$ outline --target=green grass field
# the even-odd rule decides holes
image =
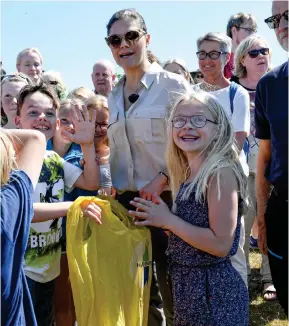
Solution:
[[[251,276],[249,282],[250,306],[250,326],[287,326],[288,322],[287,318],[278,302],[279,301],[269,302],[263,301],[262,290],[260,273],[261,260],[261,256],[259,251],[251,251],[250,256]]]

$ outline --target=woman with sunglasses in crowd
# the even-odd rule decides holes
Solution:
[[[197,44],[198,52],[196,53],[199,60],[199,67],[204,76],[204,80],[198,84],[193,86],[195,90],[199,89],[211,93],[217,99],[228,115],[233,125],[234,129],[236,142],[240,153],[239,159],[245,175],[249,176],[249,170],[245,154],[243,148],[246,138],[249,134],[250,127],[249,96],[248,92],[242,87],[232,82],[224,77],[224,67],[230,58],[231,46],[231,39],[223,33],[209,33],[197,40]],[[244,218],[241,219],[242,225],[238,252],[231,259],[233,265],[240,274],[247,285],[247,270],[244,249],[245,235]]]
[[[141,197],[148,200],[152,200],[153,194],[158,193],[167,203],[171,205],[171,193],[169,187],[168,174],[164,156],[166,140],[166,131],[165,118],[169,101],[169,90],[183,91],[191,88],[188,82],[182,77],[166,71],[156,62],[151,63],[148,57],[147,48],[150,42],[150,36],[143,18],[136,10],[126,9],[115,13],[111,18],[107,26],[107,34],[106,41],[116,62],[124,71],[125,75],[114,88],[108,98],[108,105],[110,112],[108,135],[111,153],[110,158],[112,183],[117,192],[117,200],[127,208],[134,209],[129,203],[135,197]],[[153,276],[148,324],[152,326],[164,324],[162,308],[162,299],[163,299],[167,325],[172,325],[172,301],[171,294],[167,281],[167,259],[165,253],[167,246],[167,236],[163,230],[155,228],[151,230],[152,235],[153,253],[156,266],[156,272]],[[157,286],[156,277],[162,295],[161,299]]]
[[[258,245],[257,241],[258,235],[258,227],[256,218],[256,198],[255,181],[257,157],[259,146],[259,140],[255,136],[254,103],[256,86],[263,75],[270,70],[271,58],[271,50],[266,40],[255,35],[251,35],[240,43],[235,53],[235,67],[234,76],[230,79],[242,86],[250,93],[250,119],[251,123],[250,134],[248,138],[250,147],[248,158],[249,172],[249,179],[248,181],[251,206],[245,216],[245,252],[247,263],[248,274],[250,274],[249,255],[249,246],[253,249],[258,249]],[[269,301],[276,300],[276,291],[273,284],[269,265],[268,256],[262,254],[262,263],[260,272],[262,276],[263,292],[264,300]]]

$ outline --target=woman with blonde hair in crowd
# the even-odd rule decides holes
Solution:
[[[50,85],[55,91],[60,101],[65,99],[66,97],[66,86],[59,72],[58,72],[50,70],[48,71],[43,72],[42,77],[42,81],[48,85]]]
[[[185,62],[182,59],[176,58],[172,59],[170,59],[166,61],[163,65],[163,69],[183,76],[189,83],[193,83],[192,78],[190,73],[186,66]]]
[[[28,76],[34,83],[38,84],[40,80],[40,78],[42,74],[42,70],[43,60],[41,55],[38,49],[34,48],[27,48],[20,52],[17,56],[16,63],[16,67],[18,72],[21,72]]]
[[[155,193],[151,202],[137,197],[130,203],[140,211],[129,211],[130,215],[135,218],[135,224],[139,226],[151,226],[160,227],[171,232],[169,236],[168,256],[172,281],[175,317],[174,325],[179,326],[184,325],[247,326],[249,322],[249,297],[245,283],[240,275],[232,265],[230,258],[237,252],[240,236],[242,212],[247,207],[247,179],[241,168],[239,160],[239,152],[234,141],[234,130],[224,110],[212,96],[204,92],[190,92],[177,96],[176,103],[173,107],[168,122],[168,140],[166,156],[169,171],[170,183],[174,200],[174,206],[172,212],[161,198]]]
[[[242,86],[249,92],[250,98],[250,119],[251,123],[250,134],[248,138],[250,147],[248,156],[249,174],[249,191],[251,204],[252,204],[245,217],[245,252],[247,263],[248,276],[250,274],[249,253],[249,246],[254,249],[258,248],[257,240],[258,236],[258,227],[256,217],[257,208],[256,205],[256,199],[255,180],[257,164],[257,157],[259,146],[259,140],[255,136],[255,127],[254,112],[255,106],[254,102],[255,98],[255,92],[257,84],[263,75],[271,69],[271,61],[272,51],[267,41],[263,38],[256,35],[251,35],[242,41],[237,48],[235,53],[234,74],[230,80]],[[263,292],[264,300],[269,301],[276,300],[276,291],[273,284],[269,265],[268,256],[262,254],[262,262],[260,272],[262,276]]]
[[[17,99],[20,92],[23,87],[29,84],[32,84],[32,81],[25,74],[21,73],[16,73],[4,76],[1,82],[1,126],[7,129],[16,128],[15,119],[17,111]]]
[[[23,268],[24,256],[28,241],[30,226],[33,216],[33,197],[42,166],[45,152],[46,142],[44,135],[35,130],[8,130],[0,129],[0,147],[1,157],[0,161],[1,187],[1,325],[5,326],[14,325],[23,325],[36,326],[37,324],[31,298]]]

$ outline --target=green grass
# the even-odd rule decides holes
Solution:
[[[278,301],[271,302],[267,302],[263,300],[261,281],[260,271],[261,261],[261,256],[259,251],[250,251],[250,258],[251,274],[249,282],[250,306],[250,326],[287,326],[288,322],[287,318],[278,302]]]

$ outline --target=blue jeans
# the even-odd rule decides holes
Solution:
[[[30,279],[30,278],[26,277],[32,300],[38,326],[54,326],[54,294],[55,280],[45,283],[40,283]]]

